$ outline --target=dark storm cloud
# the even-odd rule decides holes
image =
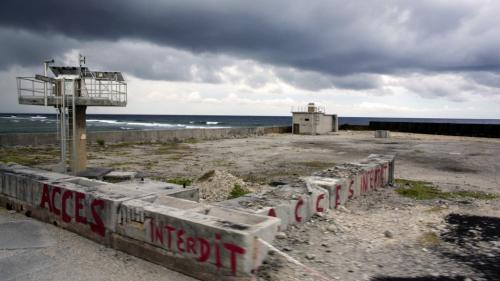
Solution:
[[[41,37],[45,34],[57,34],[80,41],[115,41],[121,39],[142,40],[195,52],[224,53],[235,57],[252,59],[269,64],[292,67],[326,74],[343,76],[358,73],[393,73],[409,71],[473,71],[477,70],[498,71],[500,66],[500,46],[497,15],[499,5],[491,1],[392,1],[245,1],[125,1],[37,1],[2,0],[0,7],[0,26],[7,30],[29,30]],[[70,46],[56,42],[44,42],[44,38],[37,38],[43,44],[27,56],[28,50],[16,59],[18,64],[38,64],[42,52],[53,52]],[[32,38],[18,41],[12,41],[8,51],[33,45],[27,44]],[[13,63],[13,58],[1,57],[0,68]],[[362,85],[354,81],[353,87],[364,88],[375,82]],[[178,78],[186,77],[186,72]],[[52,44],[53,50],[46,47]]]
[[[53,36],[41,33],[42,34],[36,34],[20,30],[2,28],[0,25],[0,70],[16,65],[28,66],[39,65],[45,60],[63,52],[70,48],[77,46],[76,40],[70,39],[63,36]]]

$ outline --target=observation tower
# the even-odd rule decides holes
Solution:
[[[17,90],[19,103],[26,105],[53,106],[56,110],[57,128],[57,139],[60,146],[61,160],[57,169],[60,172],[76,175],[87,169],[87,153],[86,142],[87,138],[86,125],[86,109],[90,106],[102,106],[125,107],[127,103],[127,85],[121,72],[101,71],[92,71],[85,67],[85,57],[78,55],[79,66],[52,66],[54,60],[44,61],[44,74],[33,77],[17,77]],[[53,75],[48,75],[48,69]]]

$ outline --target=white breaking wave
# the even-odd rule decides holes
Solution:
[[[213,126],[209,127],[203,126],[185,126],[186,129],[218,129],[229,128],[231,127],[217,126]]]
[[[135,126],[154,127],[184,127],[184,125],[178,124],[159,123],[153,122],[154,123],[136,122],[128,122],[127,125]]]
[[[150,122],[129,122],[113,120],[89,119],[86,121],[89,123],[102,123],[112,125],[120,125],[120,129],[126,130],[135,129],[133,127],[138,128],[136,127],[155,128],[173,128],[171,129],[178,128],[194,129],[213,128],[228,128],[230,127],[217,126],[213,126],[207,127],[206,125],[216,125],[220,122],[210,121],[205,122],[205,125],[195,125],[175,124],[166,123]],[[195,121],[191,121],[188,123],[193,124]]]
[[[85,121],[90,122],[96,122],[100,123],[115,124],[123,124],[126,122],[121,122],[114,120],[100,120],[90,119]]]
[[[29,118],[34,119],[45,119],[48,117],[42,116],[36,115],[38,116],[32,116]]]

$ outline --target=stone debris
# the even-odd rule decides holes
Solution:
[[[254,192],[259,189],[255,186],[248,184],[240,178],[233,175],[227,171],[219,170],[215,170],[210,172],[206,173],[207,177],[203,177],[194,181],[193,185],[199,188],[200,193],[200,197],[202,201],[211,202],[217,202],[227,200],[229,196],[235,185],[238,185],[249,192]]]
[[[313,260],[317,257],[313,254],[306,254],[305,258],[309,260]]]
[[[275,237],[278,239],[287,239],[287,237],[286,233],[282,232],[278,232]]]

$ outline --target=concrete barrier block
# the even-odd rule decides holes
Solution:
[[[156,253],[174,261],[167,266],[193,276],[201,274],[223,277],[231,277],[251,276],[254,269],[258,267],[268,251],[257,251],[264,246],[255,238],[263,235],[272,239],[276,233],[279,220],[270,217],[254,215],[249,213],[212,206],[203,206],[199,208],[180,209],[164,205],[152,203],[142,200],[131,200],[123,203],[122,208],[138,210],[137,213],[143,213],[144,219],[143,223],[136,221],[121,222],[117,227],[117,234],[152,245],[156,248]],[[155,257],[148,254],[141,257],[155,262]],[[127,251],[127,247],[120,250]],[[183,200],[173,198],[173,200]]]
[[[392,158],[384,155],[372,154],[368,156],[368,160],[379,164],[381,167],[380,166],[381,172],[380,170],[382,181],[382,185],[385,186],[389,184],[390,180],[389,181],[390,173],[390,162],[393,161],[393,156]]]
[[[374,135],[376,139],[377,138],[389,138],[391,137],[390,132],[391,131],[385,130],[376,130]]]
[[[356,177],[358,181],[359,185],[360,195],[364,194],[383,186],[382,183],[381,173],[381,169],[382,165],[372,161],[363,161],[356,163],[351,163],[360,167],[360,171]],[[356,186],[355,189],[359,189]]]
[[[368,159],[377,159],[388,165],[384,165],[384,174],[386,177],[387,184],[391,184],[390,185],[394,184],[395,159],[396,157],[397,156],[393,155],[372,154],[368,156]]]
[[[318,213],[323,213],[327,211],[330,207],[330,196],[329,191],[326,190],[322,188],[312,186],[312,192],[308,197],[308,203],[309,209],[308,207],[309,212],[308,217],[312,217],[314,215]]]
[[[62,227],[107,245],[109,241],[109,233],[113,231],[116,223],[115,218],[119,203],[127,199],[125,196],[117,194],[113,196],[100,192],[98,188],[81,185],[75,179],[67,181],[58,181],[46,183],[41,183],[33,189],[34,195],[34,212],[33,216],[49,222],[54,222]]]
[[[290,225],[303,223],[310,219],[316,213],[326,211],[329,207],[329,192],[321,188],[314,187],[310,190],[307,189],[307,185],[304,180],[296,178],[292,182],[275,187],[269,187],[264,191],[260,193],[247,195],[242,197],[217,203],[217,205],[235,209],[250,211],[259,214],[271,216],[279,218],[281,222],[279,229],[284,230]]]
[[[256,214],[275,217],[280,219],[280,223],[278,226],[277,230],[279,231],[283,231],[287,229],[290,224],[291,221],[293,221],[292,214],[294,214],[292,207],[289,203],[290,202],[284,202],[284,201],[280,203],[270,207],[266,207],[255,211]]]
[[[320,188],[325,189],[328,194],[328,208],[332,209],[336,208],[340,205],[344,205],[347,201],[349,197],[354,195],[352,188],[351,183],[352,180],[349,178],[327,178],[314,176],[303,178],[314,186]]]
[[[264,193],[250,194],[237,198],[215,203],[214,205],[246,212],[250,212],[256,214],[278,218],[280,222],[277,228],[280,231],[286,230],[290,223],[294,221],[294,209],[290,200],[284,200],[273,198],[269,198],[265,196],[265,192]]]
[[[4,195],[14,198],[16,193],[17,187],[17,177],[15,174],[9,173],[5,173],[5,188],[3,192]]]
[[[3,174],[0,170],[0,195],[3,195],[4,194],[4,190],[6,187],[4,177],[5,177],[4,172]]]

